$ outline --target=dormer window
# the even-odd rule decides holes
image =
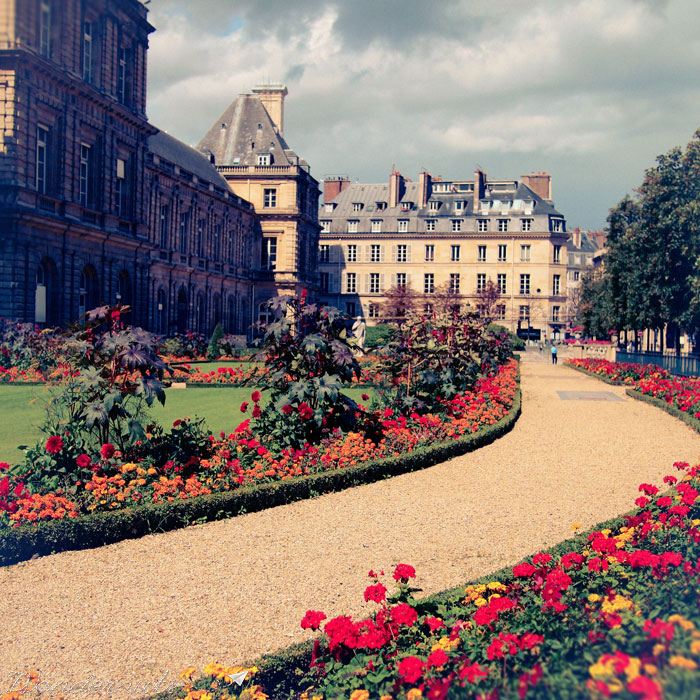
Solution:
[[[440,207],[441,202],[440,202],[436,200],[430,200],[428,203],[428,207],[429,211],[438,211]]]
[[[387,203],[382,201],[381,201],[376,202],[377,211],[383,211],[386,209],[387,205]]]
[[[564,232],[564,221],[561,219],[551,219],[551,228],[552,232]]]
[[[455,203],[455,211],[463,211],[464,209],[464,202],[461,200],[457,200]]]
[[[371,223],[371,233],[377,233],[381,232],[382,220],[378,219],[376,220],[372,220]]]
[[[327,213],[331,213],[333,212],[335,207],[335,203],[330,202],[326,202],[328,203],[325,203],[325,212]]]
[[[363,207],[363,204],[358,202],[353,202],[352,205],[352,211],[354,212],[358,212],[362,211]]]
[[[412,207],[413,202],[404,201],[406,202],[401,202],[401,211],[404,212],[410,211]]]
[[[321,220],[320,223],[322,227],[322,232],[330,232],[331,221],[329,220]]]
[[[269,166],[271,163],[271,155],[268,153],[261,153],[257,155],[257,166]]]
[[[348,220],[347,224],[348,228],[348,233],[357,233],[358,229],[358,223],[360,223],[356,220]]]

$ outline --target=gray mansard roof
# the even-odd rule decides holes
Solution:
[[[210,162],[202,153],[164,132],[161,131],[149,137],[149,150],[160,158],[193,174],[199,178],[227,191],[229,187],[227,182]]]
[[[287,144],[283,138],[277,131],[266,109],[256,94],[241,94],[232,102],[197,145],[197,149],[206,154],[213,154],[216,166],[230,166],[237,165],[246,166],[257,165],[257,155],[264,153],[272,154],[271,165],[287,166],[292,165],[306,165]]]
[[[510,204],[503,216],[523,214],[526,208],[529,215],[544,215],[563,216],[550,201],[541,198],[522,182],[490,183],[477,211],[473,211],[473,183],[445,183],[433,180],[431,196],[427,200],[439,202],[439,209],[431,209],[427,203],[425,207],[420,207],[419,183],[411,181],[405,183],[405,190],[397,207],[389,207],[389,183],[377,184],[352,184],[348,186],[331,201],[320,203],[319,219],[349,219],[356,220],[379,218],[384,220],[397,219],[449,218],[469,216],[497,215],[501,209],[495,202],[506,202]],[[445,184],[452,185],[452,191],[446,192],[436,191],[440,186]],[[354,211],[353,204],[362,204],[361,211]],[[376,205],[381,201],[387,204],[383,210]],[[326,209],[326,204],[334,205],[332,212]],[[523,202],[519,209],[512,205],[518,202]],[[456,208],[456,202],[462,202],[461,210]],[[503,184],[504,189],[495,189],[498,184]],[[482,208],[484,203],[488,203],[489,209]],[[466,189],[460,190],[461,185]],[[525,207],[526,202],[531,204]]]

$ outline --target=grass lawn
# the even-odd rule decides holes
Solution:
[[[167,427],[175,420],[184,416],[205,418],[207,425],[216,433],[222,430],[230,433],[244,418],[240,411],[242,401],[249,401],[253,388],[226,387],[222,388],[167,389],[165,407],[156,402],[150,411],[153,419]],[[3,410],[3,419],[0,423],[0,462],[16,463],[21,459],[22,454],[16,449],[18,445],[32,445],[41,439],[40,427],[45,417],[45,405],[49,398],[49,388],[42,386],[2,385],[0,389],[0,404]],[[345,391],[347,395],[360,403],[362,393],[372,394],[372,389],[352,388]],[[266,403],[264,393],[262,403]]]

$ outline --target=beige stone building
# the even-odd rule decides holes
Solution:
[[[477,310],[483,300],[480,293],[490,280],[498,286],[500,296],[495,305],[495,318],[515,332],[537,339],[563,338],[566,316],[567,238],[565,217],[555,209],[551,196],[551,177],[545,173],[525,175],[518,180],[491,180],[479,169],[471,180],[444,181],[423,172],[415,183],[394,171],[386,184],[353,184],[346,178],[327,179],[324,183],[324,198],[319,211],[321,229],[319,253],[320,299],[353,315],[363,315],[371,325],[381,320],[387,290],[401,288],[413,290],[418,297],[418,306],[429,311],[434,305],[436,290],[448,289],[459,304]]]
[[[308,163],[291,150],[284,139],[284,99],[288,92],[284,85],[269,84],[255,87],[251,93],[239,95],[212,126],[196,147],[208,157],[236,195],[253,204],[261,230],[260,250],[256,252],[258,273],[255,287],[254,316],[261,320],[266,319],[265,301],[271,297],[288,293],[299,294],[303,288],[315,295],[319,227],[317,218],[319,193],[318,182],[311,175]]]

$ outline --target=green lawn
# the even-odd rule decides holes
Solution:
[[[167,389],[165,407],[157,403],[151,409],[153,418],[165,426],[170,426],[174,420],[184,417],[203,417],[213,432],[217,433],[222,430],[229,432],[235,428],[244,417],[239,410],[242,401],[249,401],[253,388],[224,387],[220,388]],[[0,462],[16,463],[21,457],[21,453],[16,449],[18,445],[32,445],[42,438],[39,428],[44,419],[46,403],[49,397],[49,389],[44,386],[1,385],[0,390],[0,404],[4,418],[0,423]],[[370,389],[352,388],[344,392],[359,403],[362,392],[372,394]]]

